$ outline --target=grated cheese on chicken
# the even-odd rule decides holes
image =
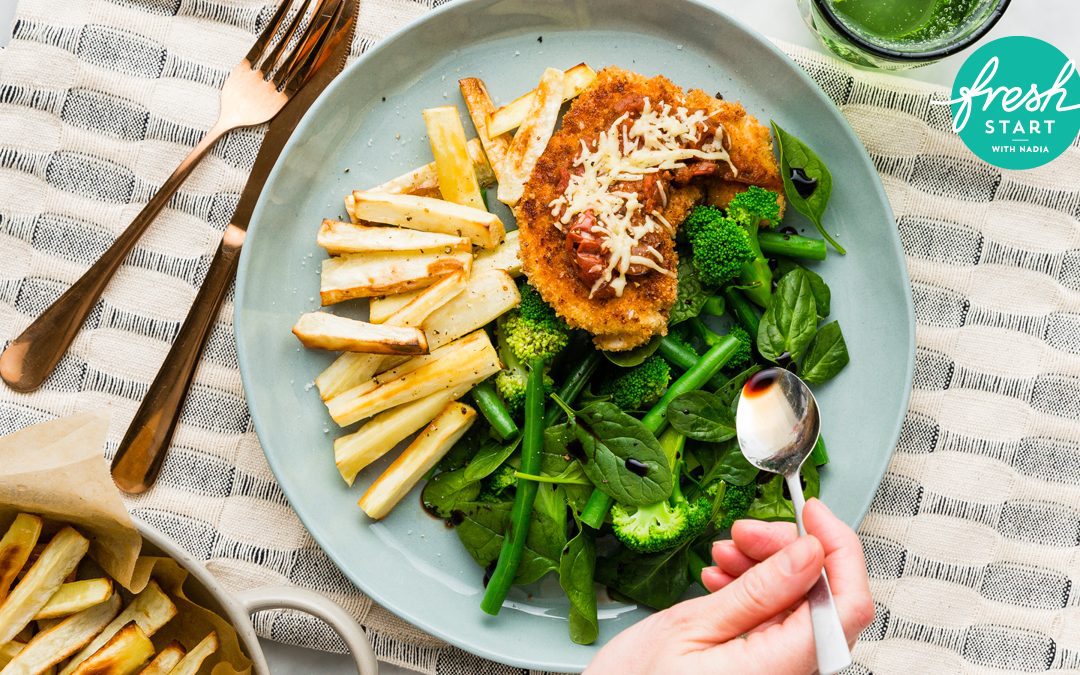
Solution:
[[[591,147],[583,140],[565,191],[549,204],[557,227],[562,231],[580,215],[591,210],[597,223],[591,228],[609,257],[606,268],[591,288],[590,297],[608,284],[618,298],[626,287],[626,274],[631,265],[639,265],[670,276],[675,273],[662,267],[663,257],[654,247],[641,244],[644,236],[656,230],[674,234],[674,227],[656,210],[646,213],[638,193],[611,189],[614,183],[640,181],[647,174],[686,167],[685,159],[725,161],[733,172],[737,172],[721,142],[725,130],[719,125],[712,140],[698,149],[703,133],[707,131],[707,115],[702,109],[691,112],[685,107],[673,107],[661,100],[654,108],[646,97],[641,114],[628,125],[623,125],[630,117],[626,112],[616,119],[607,131],[601,132]],[[662,201],[666,205],[667,199],[662,180],[658,184]]]

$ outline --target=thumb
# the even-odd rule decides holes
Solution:
[[[789,544],[717,592],[681,603],[670,609],[672,619],[680,626],[684,640],[699,642],[702,647],[712,646],[743,634],[785,611],[802,599],[817,580],[824,563],[824,551],[819,541],[814,536],[804,536]]]

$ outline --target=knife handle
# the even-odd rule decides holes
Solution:
[[[224,234],[197,296],[171,348],[133,419],[114,457],[111,468],[115,484],[126,493],[137,494],[147,491],[155,482],[178,421],[201,354],[230,283],[234,276],[246,232],[243,228],[230,224]]]

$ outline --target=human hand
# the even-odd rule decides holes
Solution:
[[[794,524],[744,520],[734,523],[731,540],[715,542],[712,553],[716,566],[703,569],[702,581],[711,594],[683,602],[651,616],[618,635],[601,650],[586,671],[586,675],[660,675],[668,673],[729,673],[810,674],[817,668],[809,608],[804,596],[817,580],[823,566],[827,571],[842,625],[850,644],[873,619],[874,611],[862,548],[856,533],[836,517],[819,501],[813,498],[807,502],[803,517],[809,535],[799,538]]]

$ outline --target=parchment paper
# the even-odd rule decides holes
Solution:
[[[70,524],[91,541],[89,555],[97,565],[123,587],[125,604],[154,577],[177,605],[180,613],[152,637],[158,650],[173,640],[179,640],[189,650],[212,630],[217,630],[220,643],[219,652],[205,662],[200,672],[211,672],[215,675],[249,674],[253,664],[240,648],[238,634],[223,617],[191,600],[184,586],[197,582],[172,559],[153,556],[140,556],[143,540],[130,517],[111,478],[102,451],[109,419],[103,414],[87,413],[31,426],[0,439],[0,535],[19,512],[27,512],[45,517],[47,531],[55,530],[62,524]]]

